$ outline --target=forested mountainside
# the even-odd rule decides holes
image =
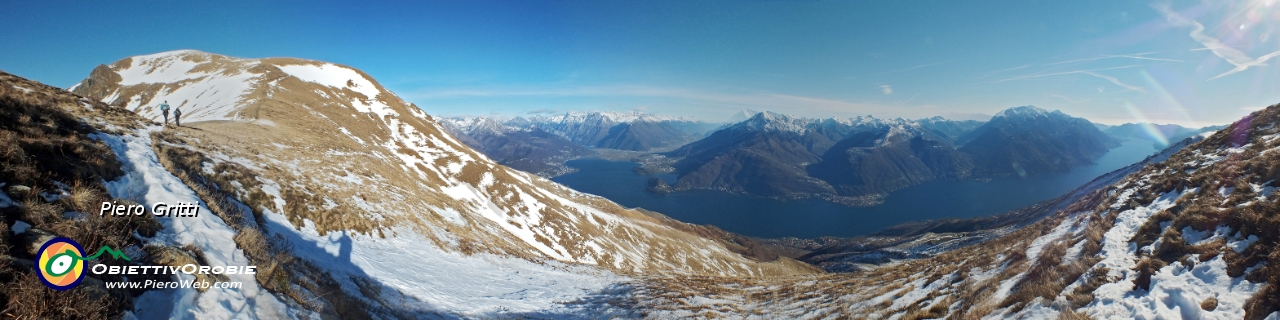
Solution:
[[[672,190],[711,189],[786,199],[816,197],[852,205],[874,204],[889,192],[928,181],[1016,176],[1024,177],[1061,172],[1090,163],[1119,144],[1086,120],[1029,106],[1007,109],[983,124],[973,121],[950,121],[936,117],[922,120],[882,119],[863,117],[852,119],[805,119],[770,113],[761,113],[750,119],[715,132],[705,138],[664,154],[674,160],[672,166],[679,177]]]
[[[791,280],[746,280],[722,277],[690,277],[656,280],[618,300],[657,310],[658,316],[733,316],[764,315],[799,318],[853,317],[915,319],[934,318],[1193,318],[1280,319],[1280,250],[1280,195],[1275,194],[1280,168],[1280,104],[1255,113],[1202,140],[1133,170],[1115,183],[1099,187],[1040,220],[990,240],[923,259],[905,261],[855,273],[834,274]]]

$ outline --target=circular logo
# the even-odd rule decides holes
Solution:
[[[35,264],[38,277],[46,285],[53,289],[61,291],[72,288],[79,284],[85,276],[84,249],[75,241],[67,238],[59,237],[50,240],[43,245],[37,253]]]

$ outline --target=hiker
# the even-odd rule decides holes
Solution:
[[[182,114],[180,108],[176,108],[174,111],[175,120],[175,124],[178,126],[182,126],[180,124],[180,117]]]
[[[166,126],[168,122],[168,118],[170,107],[167,103],[167,101],[164,101],[160,106],[160,110],[161,110],[164,117],[164,122]]]

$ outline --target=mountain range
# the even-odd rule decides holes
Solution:
[[[581,158],[604,158],[642,163],[639,174],[672,173],[679,175],[674,183],[651,178],[646,188],[661,193],[706,189],[784,199],[816,197],[847,205],[876,205],[887,193],[929,181],[1015,177],[1024,178],[1064,172],[1090,163],[1124,141],[1135,139],[1151,140],[1157,149],[1169,146],[1159,141],[1185,138],[1215,127],[1194,129],[1170,125],[1132,124],[1109,126],[1030,106],[1006,109],[986,121],[955,121],[937,117],[916,120],[878,119],[870,116],[847,119],[807,119],[769,112],[741,111],[730,118],[739,121],[722,125],[634,112],[570,112],[561,115],[503,119],[480,117],[442,119],[442,123],[459,139],[505,165],[549,178],[574,171],[565,162]],[[603,154],[602,150],[630,151]],[[1149,133],[1159,129],[1159,139]]]
[[[570,160],[597,154],[594,150],[549,132],[536,128],[523,129],[510,126],[490,118],[453,119],[445,118],[440,121],[441,125],[460,141],[482,153],[498,163],[515,169],[536,174],[545,177],[551,177],[572,172],[564,163]]]
[[[479,317],[501,313],[555,312],[559,301],[572,301],[633,276],[671,273],[768,277],[822,272],[810,266],[785,258],[765,262],[748,257],[742,244],[724,240],[716,231],[675,221],[654,213],[623,208],[603,198],[579,193],[537,176],[499,165],[450,135],[437,121],[358,70],[337,64],[294,58],[243,59],[195,51],[176,51],[129,58],[95,68],[90,76],[67,92],[14,77],[13,86],[41,92],[6,91],[32,100],[67,101],[50,107],[83,116],[89,141],[99,141],[120,174],[101,177],[108,197],[145,203],[197,202],[204,214],[197,218],[157,217],[160,231],[141,235],[141,243],[195,257],[204,264],[260,266],[260,274],[232,278],[245,286],[238,289],[140,291],[111,298],[112,304],[141,318],[198,317],[255,318],[310,317],[374,318]],[[59,232],[59,224],[81,224],[58,211],[53,218],[24,219],[24,234]],[[161,125],[157,104],[165,101],[184,112],[182,126]],[[143,253],[133,256],[132,264],[165,265],[181,261]],[[20,183],[57,186],[37,179]],[[70,198],[86,191],[71,189]],[[24,204],[19,210],[44,207]],[[109,117],[122,112],[130,117]]]
[[[1183,318],[1280,319],[1280,268],[1273,266],[1280,234],[1274,231],[1280,224],[1280,200],[1275,192],[1280,170],[1280,104],[1255,113],[1219,131],[1192,137],[1140,163],[1115,171],[1059,199],[1004,215],[1018,223],[1006,224],[986,219],[921,225],[922,234],[906,228],[892,231],[917,235],[905,239],[887,234],[848,243],[834,243],[805,260],[839,257],[862,262],[858,272],[785,283],[724,278],[689,278],[652,283],[636,298],[646,307],[670,306],[682,297],[715,296],[716,300],[682,305],[664,315],[717,310],[724,314],[760,313],[789,318],[854,316],[872,318]],[[781,241],[777,244],[825,248],[821,242]],[[863,254],[841,255],[859,250],[867,247]],[[990,227],[969,228],[966,224]]]
[[[456,136],[468,145],[479,150],[501,164],[547,177],[553,177],[573,171],[564,164],[569,160],[597,155],[597,149],[645,152],[672,148],[700,138],[707,132],[715,128],[718,124],[633,112],[569,112],[552,116],[517,117],[503,120],[486,117],[463,117],[443,118],[439,121]]]
[[[1106,125],[1098,125],[1099,129],[1111,136],[1117,139],[1125,140],[1136,139],[1151,141],[1157,150],[1161,150],[1169,146],[1169,145],[1204,132],[1220,130],[1226,126],[1210,126],[1199,128],[1189,128],[1174,124],[1129,123],[1119,125],[1112,126]]]
[[[762,113],[663,155],[677,159],[672,166],[679,175],[673,190],[712,189],[770,197],[789,198],[821,197],[845,204],[873,204],[886,193],[920,183],[937,180],[1037,175],[1065,171],[1088,163],[1119,144],[1086,120],[1029,106],[1007,109],[983,124],[973,121],[951,121],[937,117],[915,121],[911,120],[862,117],[851,119],[806,119],[771,113]]]
[[[449,132],[456,130],[530,133],[511,139],[581,143],[549,129],[476,122],[450,129],[354,67],[294,58],[247,59],[187,50],[132,57],[98,67],[68,91],[0,72],[0,211],[6,232],[0,239],[0,282],[7,313],[42,318],[120,317],[125,318],[865,318],[1280,318],[1280,199],[1275,192],[1280,175],[1280,105],[1265,108],[1221,130],[1195,135],[1144,161],[1106,175],[1058,199],[987,220],[923,223],[860,239],[754,239],[620,205],[500,164]],[[788,196],[814,190],[838,195],[895,186],[864,181],[911,181],[993,175],[1033,175],[1078,165],[1116,142],[1084,120],[1031,107],[1010,108],[971,130],[941,130],[972,125],[889,119],[805,119],[763,112],[668,152],[682,181]],[[117,246],[130,258],[112,265],[256,265],[260,271],[212,280],[241,282],[242,288],[120,290],[103,285],[123,278],[89,273],[77,288],[55,293],[34,278],[32,249],[56,236],[74,237],[87,244]],[[89,214],[102,200],[130,203],[195,202],[205,214],[193,217],[112,218]],[[157,103],[165,101],[188,116],[181,126],[161,124]],[[869,173],[888,175],[861,180],[847,178]],[[583,138],[600,132],[577,126]],[[828,177],[811,171],[846,170]]]

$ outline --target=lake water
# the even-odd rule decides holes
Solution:
[[[848,237],[868,234],[903,222],[948,218],[965,218],[998,214],[1060,196],[1103,174],[1139,161],[1156,152],[1150,142],[1134,139],[1095,160],[1095,165],[1077,168],[1067,173],[1028,178],[1004,178],[987,181],[934,181],[910,187],[891,193],[882,205],[871,207],[850,207],[815,199],[785,201],[706,190],[699,190],[662,194],[645,191],[645,182],[651,177],[659,177],[674,185],[675,174],[638,175],[631,170],[639,164],[595,159],[574,160],[567,163],[580,171],[557,177],[553,180],[582,192],[603,196],[626,207],[638,207],[661,213],[684,222],[715,225],[725,230],[750,236],[814,238],[824,236]]]

